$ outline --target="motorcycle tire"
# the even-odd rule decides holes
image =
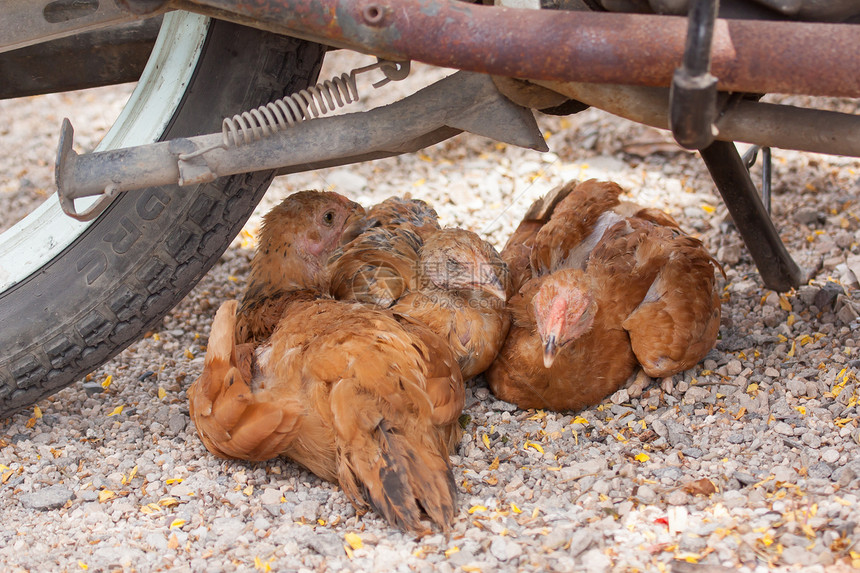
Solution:
[[[165,186],[121,194],[101,215],[47,261],[0,291],[0,420],[81,379],[135,341],[174,307],[214,264],[241,229],[273,179],[273,172],[258,172],[221,178],[207,184],[189,187]],[[205,23],[194,62],[189,62],[188,82],[158,140],[217,132],[224,117],[247,110],[309,86],[316,81],[326,48],[321,45],[220,21],[173,13],[164,18],[197,18]],[[20,256],[15,265],[26,265],[26,256]],[[117,120],[138,115],[134,109]],[[6,269],[0,263],[0,280]],[[150,61],[157,69],[162,63]],[[57,218],[50,225],[63,223]],[[22,249],[27,241],[19,239]]]

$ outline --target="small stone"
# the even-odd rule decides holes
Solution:
[[[691,386],[684,395],[683,401],[687,404],[693,404],[706,401],[710,397],[711,393],[708,388],[696,386]]]
[[[827,281],[815,296],[813,304],[823,311],[828,309],[834,302],[839,294],[843,294],[843,287],[835,282]]]
[[[91,380],[91,381],[82,382],[82,386],[88,396],[92,396],[100,394],[104,392],[105,388],[100,381]]]
[[[492,403],[489,407],[491,410],[498,411],[502,411],[513,412],[518,409],[516,405],[511,403],[506,402],[497,400]]]
[[[146,535],[145,540],[146,544],[150,546],[154,550],[160,552],[164,552],[168,550],[168,541],[164,534],[159,532],[153,532]]]
[[[506,562],[517,557],[522,554],[522,548],[516,543],[510,540],[510,538],[498,536],[494,538],[490,546],[490,553],[501,562]]]
[[[833,471],[831,478],[836,480],[838,485],[841,487],[846,487],[850,485],[853,480],[857,478],[860,473],[860,464],[855,462],[845,466],[840,467]]]
[[[700,448],[696,447],[689,447],[682,450],[683,455],[689,457],[696,459],[700,458],[704,455],[704,451]]]
[[[233,539],[237,537],[245,531],[245,523],[240,519],[229,517],[220,517],[213,520],[211,527],[211,531],[216,535],[229,539]]]
[[[783,561],[789,565],[812,565],[816,557],[803,546],[799,545],[785,547],[780,557]]]
[[[815,225],[825,221],[826,217],[820,212],[818,210],[811,207],[801,207],[794,211],[793,218],[797,223],[808,225]]]
[[[451,554],[447,562],[456,567],[461,567],[466,566],[475,561],[475,556],[473,552],[467,549],[462,549],[452,554]],[[393,571],[396,569],[396,565],[400,558],[396,558],[391,564],[391,566],[384,567],[380,564],[378,559],[375,560],[375,571]]]
[[[171,414],[168,420],[168,428],[171,433],[177,434],[184,430],[187,424],[187,418],[184,414],[178,413]]]
[[[610,408],[611,412],[616,419],[620,419],[636,411],[632,408],[617,404],[613,404]]]
[[[665,498],[667,503],[670,505],[679,506],[685,506],[688,502],[688,494],[682,490],[678,489],[669,493]]]
[[[728,435],[727,441],[730,443],[735,444],[740,444],[744,442],[744,438],[743,434],[735,433]]]
[[[278,518],[283,514],[281,504],[263,504],[262,507],[274,518]]]
[[[554,529],[546,535],[539,538],[540,543],[543,550],[548,552],[555,551],[567,544],[570,538],[570,532],[562,529]]]
[[[822,462],[817,463],[813,464],[807,469],[807,473],[810,478],[825,479],[829,479],[833,472],[833,468],[829,464]]]
[[[720,247],[717,252],[717,258],[722,264],[731,265],[737,264],[740,260],[742,252],[740,245],[736,244],[728,244]]]
[[[796,481],[797,473],[791,468],[784,466],[777,466],[772,470],[775,482],[793,483]]]
[[[835,448],[826,448],[822,453],[821,459],[825,462],[831,464],[835,463],[839,460],[840,456],[839,451]]]
[[[654,469],[654,475],[659,479],[667,479],[673,481],[677,481],[681,479],[684,475],[681,469],[677,467],[666,467],[662,468]]]
[[[255,530],[259,530],[266,531],[271,527],[271,522],[262,517],[257,517],[254,521],[253,526]]]
[[[638,488],[636,496],[639,502],[645,504],[651,505],[657,501],[657,495],[655,491],[650,486],[646,485],[642,485]]]
[[[178,497],[184,497],[196,494],[195,493],[195,488],[191,485],[187,483],[183,482],[176,485],[170,488],[169,492],[171,496]]]
[[[609,482],[605,480],[597,480],[592,486],[592,491],[598,494],[607,494],[609,490]]]
[[[99,495],[97,491],[87,489],[89,490],[79,490],[75,493],[75,497],[80,500],[85,502],[96,501]]]
[[[665,422],[667,430],[667,439],[672,446],[676,447],[680,445],[692,445],[692,440],[686,429],[679,423],[668,420]]]
[[[786,381],[786,389],[795,397],[800,397],[806,394],[806,382],[797,378],[793,378]]]
[[[860,315],[857,310],[852,304],[848,303],[842,306],[837,312],[836,316],[839,321],[844,324],[848,324],[857,319]]]
[[[19,498],[23,506],[28,509],[43,510],[48,510],[60,508],[70,500],[73,494],[73,491],[61,485],[53,485],[32,493],[20,494]]]
[[[732,477],[738,480],[742,485],[746,486],[751,485],[757,483],[759,479],[747,473],[743,472],[733,472]]]
[[[610,400],[613,404],[619,405],[624,403],[629,402],[630,398],[627,388],[622,388],[611,395]]]
[[[291,516],[293,521],[315,522],[318,516],[320,506],[319,502],[312,500],[307,500],[294,505],[296,506],[292,509]]]
[[[776,433],[787,436],[793,436],[794,434],[793,428],[788,424],[782,421],[774,423],[773,429]]]
[[[260,496],[260,500],[261,504],[266,505],[275,505],[281,503],[281,498],[282,496],[280,490],[275,488],[265,488]]]
[[[581,569],[590,573],[603,573],[609,570],[611,563],[610,559],[599,549],[594,548],[584,553],[581,558]]]
[[[817,435],[809,431],[807,431],[801,435],[801,441],[810,447],[810,448],[817,449],[821,446],[821,438]]]
[[[304,545],[311,548],[319,554],[328,557],[335,557],[343,555],[345,551],[342,537],[331,531],[315,531],[307,529],[303,541]]]
[[[740,375],[743,370],[742,364],[738,359],[734,359],[729,361],[726,365],[728,375],[732,376],[736,376]]]
[[[570,539],[569,550],[571,557],[575,557],[588,550],[595,540],[595,534],[590,530],[586,528],[580,528],[574,532]]]

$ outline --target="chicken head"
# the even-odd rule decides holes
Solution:
[[[551,366],[559,350],[589,331],[593,324],[597,308],[597,303],[592,296],[590,290],[578,285],[586,279],[583,271],[568,269],[553,274],[540,284],[532,300],[532,308],[538,333],[543,345],[543,361],[546,368]]]

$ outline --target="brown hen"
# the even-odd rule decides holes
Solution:
[[[484,371],[496,356],[509,329],[509,318],[505,304],[510,282],[506,266],[495,249],[471,231],[453,228],[443,229],[435,228],[435,213],[424,202],[392,198],[367,210],[373,222],[353,226],[367,229],[334,253],[329,262],[332,295],[341,300],[354,300],[393,310],[397,314],[419,320],[447,341],[457,357],[464,378],[468,379]]]
[[[356,507],[372,507],[397,527],[423,534],[429,529],[421,522],[422,512],[446,531],[454,517],[457,495],[448,455],[460,439],[458,419],[464,405],[464,387],[459,369],[447,343],[422,324],[359,303],[336,301],[322,295],[328,280],[316,261],[301,275],[314,278],[282,287],[279,299],[282,316],[265,342],[237,344],[237,302],[226,301],[215,315],[202,374],[189,389],[190,415],[206,448],[221,457],[260,461],[283,455],[297,461],[322,478],[339,483]],[[280,255],[294,261],[302,259],[303,241],[297,240],[318,222],[312,217],[303,217],[302,210],[314,212],[313,205],[287,198],[285,207],[297,217],[282,220],[267,215],[264,234],[255,257],[266,257],[275,252],[268,238],[277,237]]]
[[[621,190],[617,185],[590,180],[580,184],[569,184],[551,194],[526,217],[502,252],[522,282],[518,292],[509,301],[513,322],[507,341],[486,376],[496,396],[525,408],[578,409],[596,403],[619,388],[640,364],[647,375],[660,378],[688,369],[704,357],[716,341],[720,319],[720,300],[716,291],[714,269],[722,270],[697,239],[684,235],[670,215],[617,200]]]
[[[417,273],[417,286],[399,298],[392,308],[395,313],[417,319],[446,340],[456,357],[464,378],[469,379],[485,371],[496,357],[509,331],[510,319],[505,302],[510,283],[509,273],[498,252],[487,242],[481,239],[474,232],[448,227],[430,235],[420,249]]]

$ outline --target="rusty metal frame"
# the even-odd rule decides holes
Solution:
[[[472,4],[453,0],[257,0],[119,0],[128,8],[141,12],[168,8],[182,9],[340,47],[344,47],[394,60],[414,60],[442,66],[503,76],[552,81],[566,81],[668,87],[684,53],[687,18],[673,16],[522,9]],[[860,75],[845,71],[860,69],[860,36],[855,25],[841,24],[718,19],[714,27],[711,71],[721,91],[768,92],[860,98]]]

